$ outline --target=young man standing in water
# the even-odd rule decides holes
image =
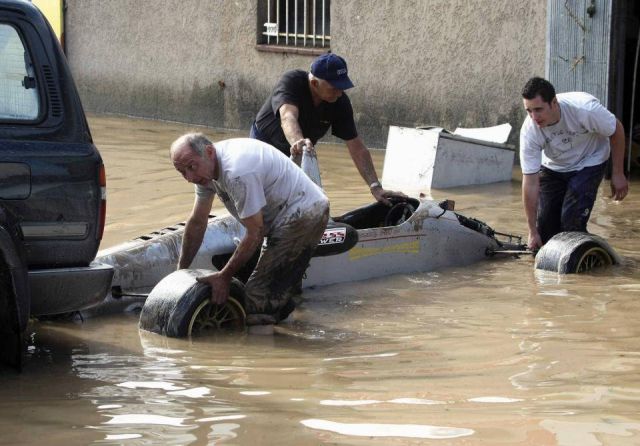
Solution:
[[[274,324],[287,317],[294,307],[291,297],[299,284],[326,226],[329,216],[329,202],[323,191],[309,179],[306,174],[284,155],[271,146],[255,139],[242,138],[220,141],[214,144],[202,134],[190,133],[180,137],[171,145],[170,156],[175,168],[189,182],[195,184],[195,203],[184,230],[178,269],[189,268],[203,240],[214,197],[218,195],[227,209],[246,229],[245,235],[224,268],[197,280],[212,286],[212,303],[222,304],[228,299],[231,280],[235,273],[246,264],[266,239],[256,266],[245,286],[247,322],[252,332],[270,333]]]
[[[258,113],[255,121],[252,126],[250,136],[270,144],[286,155],[300,156],[304,145],[313,150],[315,143],[331,128],[332,134],[344,140],[354,163],[376,200],[391,206],[390,197],[407,198],[403,193],[384,190],[378,178],[370,153],[357,132],[350,100],[344,91],[354,86],[348,75],[347,64],[343,58],[333,53],[325,53],[314,60],[311,66],[310,72],[299,70],[288,71],[283,75]]]
[[[528,115],[522,126],[520,136],[520,161],[523,175],[522,192],[524,208],[529,229],[528,242],[529,249],[538,249],[557,233],[564,231],[585,231],[598,190],[604,175],[610,153],[612,162],[611,197],[620,201],[628,194],[628,182],[624,173],[624,130],[622,124],[594,97],[584,92],[570,92],[556,95],[554,87],[545,79],[534,77],[527,82],[522,92],[524,107]]]

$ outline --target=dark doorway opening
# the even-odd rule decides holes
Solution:
[[[610,102],[610,108],[621,121],[625,129],[626,137],[631,138],[633,143],[630,158],[632,170],[640,170],[640,87],[639,83],[640,73],[635,74],[638,78],[634,78],[634,67],[636,59],[640,26],[640,3],[636,0],[619,0],[614,2],[612,34]],[[627,149],[629,144],[627,138]]]

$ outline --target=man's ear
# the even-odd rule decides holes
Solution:
[[[209,159],[213,157],[212,156],[214,151],[214,146],[211,144],[210,144],[205,147],[205,152],[207,155],[207,156]]]

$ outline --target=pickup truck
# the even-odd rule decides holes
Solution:
[[[92,140],[87,121],[64,54],[56,37],[45,17],[30,2],[19,0],[0,0],[0,361],[20,369],[22,364],[25,333],[30,317],[64,313],[84,309],[102,301],[109,290],[113,273],[112,267],[94,261],[103,234],[106,208],[106,177],[102,159]]]

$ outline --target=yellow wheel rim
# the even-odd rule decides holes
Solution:
[[[204,300],[196,309],[193,314],[190,321],[187,336],[206,334],[225,329],[236,330],[244,329],[246,314],[241,304],[234,297],[229,297],[223,305],[212,304],[209,299]]]
[[[601,247],[597,246],[589,249],[584,253],[578,262],[576,268],[576,273],[580,273],[587,272],[599,267],[608,266],[613,265],[613,260],[610,254],[604,249]]]

